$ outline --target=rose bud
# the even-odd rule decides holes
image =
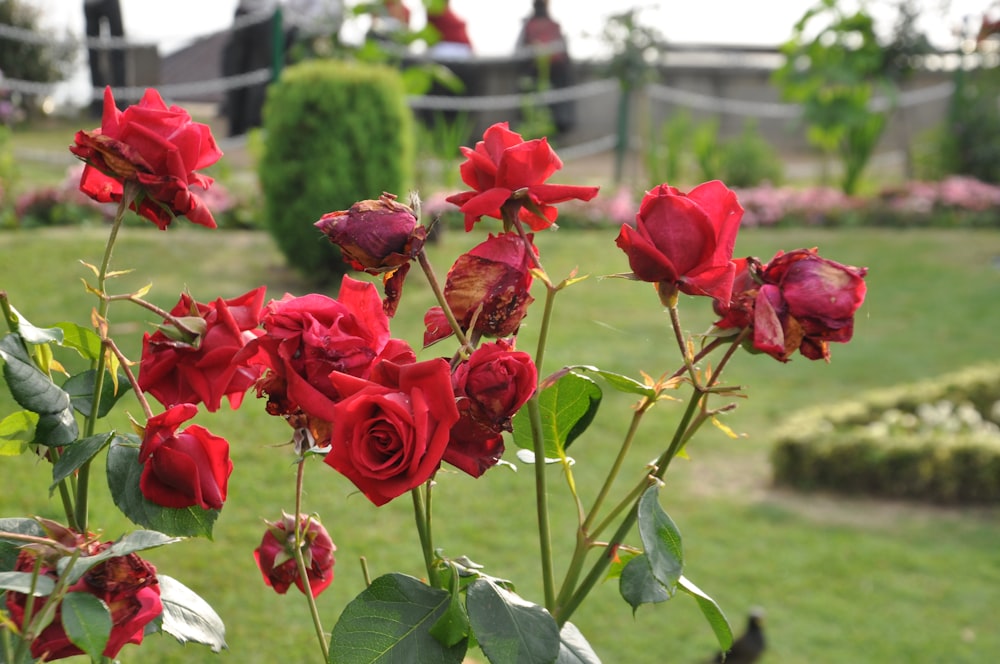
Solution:
[[[204,509],[221,509],[226,499],[228,480],[234,467],[229,457],[229,443],[223,438],[212,434],[202,426],[192,425],[178,433],[179,425],[195,416],[198,407],[191,404],[181,404],[172,407],[163,413],[150,418],[147,422],[139,454],[139,462],[144,465],[140,477],[140,490],[149,501],[166,508],[182,508],[198,506]]]
[[[280,594],[284,594],[293,583],[303,593],[307,592],[295,559],[295,519],[290,515],[284,513],[282,519],[276,522],[269,522],[260,544],[254,552],[254,556],[266,584]],[[304,559],[310,595],[316,597],[331,584],[334,577],[334,552],[336,547],[326,530],[316,518],[308,515],[299,515],[299,522],[302,554]]]
[[[388,316],[394,315],[401,292],[404,278],[409,269],[410,262],[422,250],[427,234],[426,228],[418,224],[413,209],[396,201],[396,196],[384,192],[378,200],[367,200],[356,203],[348,210],[326,213],[315,225],[334,244],[340,247],[343,256],[354,269],[373,274],[385,273],[384,280],[387,295],[383,305]]]
[[[718,180],[699,185],[686,195],[664,183],[647,193],[641,203],[635,226],[623,225],[616,243],[628,256],[633,278],[656,284],[662,302],[668,307],[679,291],[691,295],[705,295],[727,304],[731,294],[735,270],[731,259],[743,211],[734,193]]]
[[[489,238],[458,258],[448,273],[444,289],[444,296],[460,327],[467,332],[470,328],[488,337],[508,337],[516,332],[533,299],[529,292],[532,281],[531,271],[532,258],[524,241],[515,233],[503,233]],[[424,347],[453,334],[441,307],[433,307],[425,315]],[[531,249],[537,256],[537,249],[531,244]]]
[[[211,211],[196,191],[207,190],[215,180],[195,171],[213,165],[222,155],[207,124],[193,122],[187,110],[176,106],[167,107],[156,89],[147,89],[140,102],[121,111],[116,107],[111,88],[105,88],[102,126],[97,129],[77,132],[70,151],[86,163],[80,182],[81,191],[99,202],[121,202],[126,181],[141,186],[141,195],[128,206],[164,231],[176,216],[186,216],[191,222],[212,228],[217,227]]]
[[[507,122],[493,124],[484,133],[483,140],[478,142],[474,148],[462,147],[461,151],[467,160],[459,167],[463,182],[473,190],[449,196],[446,200],[460,207],[464,215],[466,231],[470,231],[478,220],[484,216],[503,219],[501,208],[510,200],[519,200],[522,204],[518,211],[519,219],[535,231],[550,227],[557,218],[558,210],[552,205],[574,199],[589,201],[597,195],[599,187],[550,184],[545,181],[564,165],[544,137],[526,141],[518,134],[509,130]]]
[[[100,599],[109,609],[111,621],[111,629],[102,655],[114,659],[127,643],[141,644],[146,626],[163,613],[155,568],[134,553],[125,555],[113,557],[96,564],[66,590],[72,593],[88,593]],[[71,641],[64,629],[61,604],[56,610],[52,620],[31,643],[31,655],[38,660],[53,661],[85,653]],[[65,555],[64,551],[47,552],[46,547],[22,549],[15,562],[15,571],[31,574],[37,569],[38,574],[57,582],[59,576],[58,561]],[[27,595],[9,590],[6,594],[6,607],[12,622],[23,629],[30,620],[26,615]],[[111,547],[111,542],[100,543],[75,535],[83,556],[94,556]],[[35,597],[31,618],[44,609],[49,597]],[[63,537],[59,540],[69,546],[68,538]]]

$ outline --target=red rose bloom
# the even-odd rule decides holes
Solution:
[[[195,416],[198,408],[191,404],[179,404],[148,420],[139,454],[139,462],[143,464],[140,480],[140,490],[149,501],[166,508],[184,508],[197,505],[204,509],[221,509],[226,499],[228,480],[234,467],[229,457],[229,444],[224,438],[214,435],[200,425],[192,425],[177,433],[179,425]]]
[[[735,269],[731,259],[743,211],[734,193],[721,182],[711,181],[698,186],[686,195],[664,184],[647,193],[640,205],[635,228],[624,224],[615,243],[627,254],[635,278],[657,284],[660,295],[665,304],[679,291],[692,295],[706,295],[727,303],[731,292]]]
[[[457,405],[459,412],[459,419],[451,429],[449,441],[443,457],[444,461],[472,476],[477,478],[499,462],[505,450],[502,429],[482,419],[468,400],[459,401]]]
[[[95,596],[106,604],[111,614],[112,628],[102,655],[114,659],[127,643],[141,644],[146,626],[163,613],[155,568],[134,553],[123,556],[113,557],[94,566],[67,589],[69,593],[87,593]],[[52,621],[31,643],[32,658],[52,661],[85,653],[69,640],[62,623],[62,606],[58,606]],[[23,629],[28,621],[25,614],[27,595],[9,590],[6,594],[6,606],[12,621]],[[23,549],[18,555],[14,571],[30,573],[34,570],[38,553],[31,549]],[[56,581],[58,577],[57,564],[60,554],[56,553],[43,560],[39,573]],[[85,545],[84,555],[93,556],[110,547],[110,542],[100,543],[92,542]],[[49,597],[35,597],[32,617],[45,607]]]
[[[379,363],[369,381],[337,371],[329,377],[340,398],[333,409],[331,439],[334,445],[323,461],[352,481],[377,507],[427,481],[438,468],[447,447],[451,427],[458,419],[448,362],[440,358],[427,361],[400,365],[389,362]]]
[[[549,145],[546,138],[524,141],[521,135],[509,130],[507,122],[490,126],[473,149],[462,147],[461,151],[467,159],[459,168],[463,182],[474,190],[449,196],[447,200],[459,206],[465,217],[465,227],[468,232],[483,215],[502,220],[501,207],[523,189],[531,204],[541,212],[540,216],[527,207],[520,207],[519,218],[534,230],[549,228],[559,215],[553,204],[573,199],[588,201],[597,195],[599,188],[579,186],[548,184],[544,181],[563,166],[562,162]]]
[[[293,583],[303,594],[307,591],[299,573],[294,551],[295,541],[295,519],[285,513],[280,521],[267,523],[268,527],[259,546],[254,552],[255,559],[266,584],[280,594],[285,594]],[[337,549],[327,531],[316,518],[300,514],[301,546],[307,574],[310,595],[316,597],[331,584],[334,577],[333,569],[335,562],[333,552]]]
[[[779,252],[769,264],[762,266],[753,259],[746,259],[745,275],[736,280],[729,310],[715,326],[721,330],[753,327],[752,347],[784,362],[797,350],[807,358],[830,360],[828,342],[848,342],[853,336],[854,314],[864,301],[866,286],[864,279],[868,269],[848,266],[820,257],[815,249],[800,249],[787,253]]]
[[[147,89],[139,103],[120,111],[116,107],[110,86],[104,92],[104,107],[101,129],[77,132],[70,151],[86,163],[80,185],[80,190],[99,202],[120,202],[123,195],[123,186],[126,181],[134,181],[142,187],[142,195],[129,206],[164,231],[175,216],[185,216],[194,223],[212,228],[217,227],[212,214],[201,198],[190,189],[193,185],[205,190],[214,182],[212,178],[195,172],[216,162],[222,155],[207,124],[193,122],[187,111],[177,106],[167,107],[156,89]]]
[[[505,233],[489,238],[458,258],[448,273],[443,293],[448,304],[463,330],[473,329],[489,337],[508,337],[516,332],[533,299],[529,292],[532,281],[530,270],[532,258],[523,240],[515,233]],[[424,347],[453,334],[441,307],[432,307],[425,315]],[[530,245],[536,256],[537,249]]]
[[[212,304],[203,304],[195,301],[185,292],[170,313],[196,329],[197,337],[192,340],[166,321],[158,332],[144,335],[138,382],[140,388],[156,397],[165,407],[181,403],[204,403],[207,410],[214,412],[220,407],[222,398],[227,397],[232,408],[238,408],[246,391],[259,378],[262,368],[242,366],[232,360],[249,340],[264,333],[259,328],[265,291],[263,286],[231,300],[218,299]]]
[[[292,416],[301,411],[315,418],[329,421],[331,409],[338,395],[327,377],[336,371],[366,379],[376,360],[415,361],[415,354],[404,341],[390,338],[389,323],[374,285],[344,276],[337,300],[318,294],[295,297],[286,294],[283,300],[269,302],[262,322],[265,334],[249,342],[236,360],[253,366],[258,365],[268,370],[258,383],[258,393],[268,393],[268,411],[273,415]]]
[[[383,305],[388,316],[394,315],[400,297],[404,279],[410,267],[410,262],[422,250],[427,234],[427,229],[419,225],[411,208],[396,201],[394,195],[384,193],[379,200],[368,200],[355,203],[349,210],[332,212],[323,216],[315,225],[331,242],[340,248],[343,256],[355,270],[362,270],[370,274],[384,274],[383,282],[386,292],[386,298]]]

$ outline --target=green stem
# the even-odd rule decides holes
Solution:
[[[295,495],[294,553],[298,571],[303,587],[303,593],[307,600],[314,628],[323,656],[324,664],[329,661],[329,648],[315,599],[310,589],[308,573],[302,549],[304,544],[301,505],[304,480],[304,468],[306,460],[304,457],[298,460]],[[306,519],[307,528],[310,519]]]
[[[439,304],[451,328],[455,334],[463,348],[471,348],[468,338],[455,317],[453,312],[447,302],[437,278],[430,263],[425,250],[421,249],[417,256],[418,261],[429,283],[436,300]]]
[[[118,358],[122,368],[126,375],[128,381],[147,419],[151,418],[154,414],[144,393],[139,387],[137,380],[129,365],[128,360],[113,341],[110,338],[105,341],[109,348]]]
[[[423,486],[417,486],[410,491],[413,499],[415,522],[420,542],[429,584],[433,587],[437,587],[437,576],[434,567],[434,556],[432,538],[427,517],[427,504],[424,499]]]
[[[599,511],[619,474],[624,462],[625,458],[629,451],[643,416],[656,401],[646,398],[640,406],[635,411],[631,420],[630,426],[616,458],[600,491],[583,525],[583,530],[589,530],[597,516]]]

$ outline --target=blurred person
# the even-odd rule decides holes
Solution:
[[[441,10],[427,12],[427,23],[437,31],[440,39],[432,45],[429,52],[432,59],[466,59],[472,57],[473,51],[472,43],[468,34],[466,22],[453,12],[448,1],[445,1]]]
[[[229,40],[224,48],[222,66],[224,76],[229,77],[273,67],[274,63],[274,27],[275,13],[279,4],[277,0],[239,0],[234,16],[233,28]],[[229,122],[228,136],[244,135],[249,129],[261,126],[261,113],[266,94],[267,82],[244,85],[230,89],[226,94],[225,113]]]
[[[103,88],[109,85],[113,88],[120,88],[126,85],[126,57],[124,44],[114,44],[104,48],[96,46],[92,41],[101,39],[124,40],[124,28],[119,0],[84,0],[85,29],[88,40],[88,59],[93,91],[90,112],[95,117],[100,117],[103,109]],[[115,90],[119,108],[123,108],[128,103],[127,99]]]
[[[516,52],[526,58],[525,74],[529,77],[533,89],[562,88],[572,84],[572,66],[565,37],[560,24],[551,17],[548,6],[548,0],[534,0],[532,14],[525,20],[516,42]],[[558,132],[563,133],[570,130],[575,124],[575,106],[573,102],[561,102],[550,105],[552,119]]]

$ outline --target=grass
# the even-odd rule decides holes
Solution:
[[[776,250],[818,245],[824,256],[871,268],[868,299],[857,320],[854,341],[833,347],[830,365],[797,359],[784,366],[765,356],[740,355],[727,370],[728,381],[746,385],[748,397],[726,423],[747,436],[734,441],[707,427],[690,446],[691,459],[671,469],[662,502],[685,536],[686,575],[719,601],[738,632],[750,605],[767,608],[768,662],[979,662],[1000,651],[995,621],[999,580],[997,510],[956,510],[788,493],[770,487],[768,431],[779,418],[808,405],[836,401],[862,390],[930,376],[996,356],[999,236],[991,232],[785,229],[745,231],[736,252],[769,258]],[[198,421],[230,440],[236,469],[214,541],[190,541],[150,553],[155,565],[205,596],[228,624],[229,658],[242,662],[308,661],[316,655],[304,601],[295,596],[277,596],[260,581],[251,553],[263,531],[262,522],[292,509],[294,473],[286,425],[267,416],[250,396],[240,411],[200,415]],[[206,232],[179,226],[166,233],[128,226],[116,249],[114,268],[141,267],[141,273],[123,276],[115,287],[125,292],[153,281],[152,300],[168,308],[185,287],[199,300],[230,297],[267,282],[270,297],[306,292],[265,234]],[[546,372],[568,363],[587,363],[634,376],[672,371],[678,361],[666,319],[651,289],[645,284],[591,277],[560,296]],[[436,495],[436,543],[449,555],[467,554],[494,574],[515,580],[523,596],[538,599],[531,472],[496,469],[477,481],[455,473],[442,473]],[[307,470],[305,508],[319,513],[338,545],[337,580],[318,602],[328,630],[345,603],[363,588],[358,559],[364,554],[375,575],[395,570],[420,575],[419,551],[406,498],[376,510],[331,469],[314,463]],[[78,281],[88,273],[76,260],[99,261],[105,237],[100,228],[0,233],[0,287],[31,322],[86,321],[93,303]],[[606,662],[699,661],[712,652],[714,639],[693,602],[685,598],[639,610],[634,617],[607,582],[573,619]],[[537,237],[548,271],[559,279],[577,265],[596,276],[628,270],[624,257],[613,245],[614,232],[559,232]],[[593,426],[572,449],[577,481],[590,496],[624,430],[630,400],[609,393]],[[37,502],[47,492],[48,468],[30,456],[1,459],[8,482],[0,498],[0,516],[39,514],[59,519],[58,500]],[[180,646],[167,637],[153,637],[153,644],[123,651],[122,662],[213,662],[217,657],[197,646]],[[417,344],[431,293],[415,271],[407,285],[393,332]],[[666,402],[652,412],[640,436],[631,478],[669,435],[680,408]],[[133,358],[147,320],[136,307],[114,305],[112,329]],[[568,541],[573,519],[561,477],[551,473],[555,531]],[[476,239],[450,231],[430,256],[442,277],[454,256]],[[99,499],[93,516],[111,538],[132,528],[111,505]],[[691,332],[703,331],[712,317],[706,301],[684,299],[682,312]],[[538,312],[528,316],[518,346],[533,349]],[[13,410],[9,400],[0,398],[0,415]],[[128,426],[121,415],[107,426]],[[450,345],[423,354],[450,353]]]

